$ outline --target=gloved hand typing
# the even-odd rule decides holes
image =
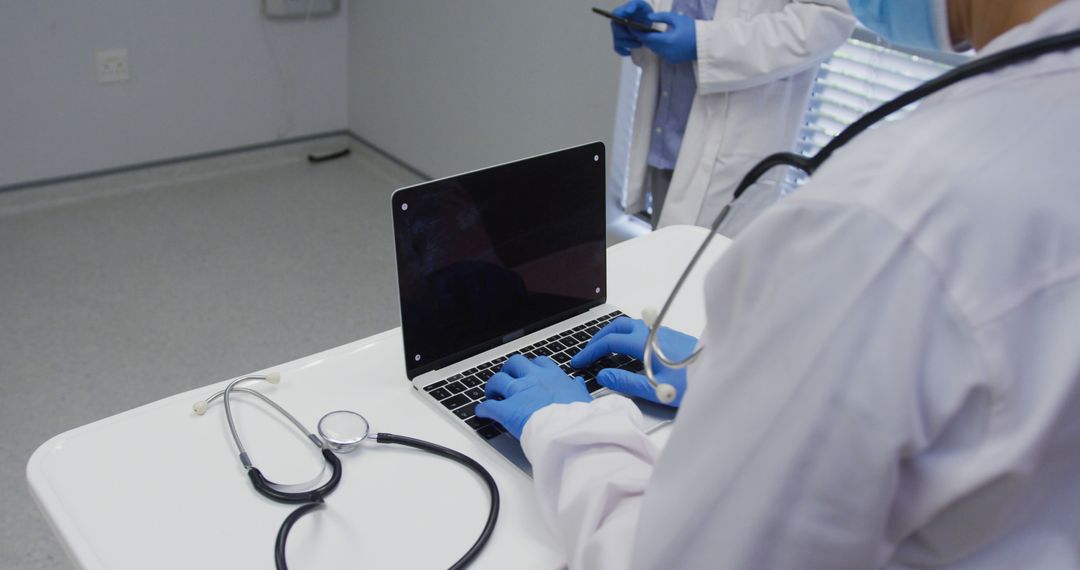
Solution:
[[[534,412],[549,405],[559,403],[589,402],[593,400],[580,377],[571,378],[552,360],[543,355],[532,360],[520,355],[514,355],[507,360],[502,369],[488,380],[485,389],[486,400],[477,406],[475,412],[478,417],[493,419],[501,424],[519,440],[527,422]]]
[[[626,317],[619,317],[597,332],[585,347],[571,359],[571,365],[577,369],[585,368],[601,358],[613,353],[629,356],[642,360],[649,330],[644,322]],[[654,389],[649,383],[645,375],[619,369],[605,368],[598,373],[597,379],[600,384],[613,390],[659,403]],[[663,326],[658,334],[659,344],[669,358],[680,359],[690,356],[697,344],[697,338]],[[686,369],[669,369],[654,358],[654,371],[658,382],[672,384],[677,390],[677,397],[670,405],[677,407],[681,402],[686,386]]]
[[[669,26],[665,31],[637,35],[638,40],[669,63],[676,64],[697,59],[696,26],[695,20],[685,15],[672,12],[649,13],[646,18],[651,22],[665,23]]]
[[[615,52],[622,56],[629,56],[631,49],[643,47],[638,33],[612,20],[611,25]],[[612,11],[614,15],[624,19],[636,21],[649,26],[648,15],[652,13],[652,7],[643,0],[631,0]]]

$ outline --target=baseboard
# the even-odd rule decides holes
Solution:
[[[341,129],[313,134],[201,153],[190,154],[172,158],[138,163],[68,175],[46,178],[0,186],[0,192],[5,192],[78,181],[118,174],[149,168],[164,166],[185,162],[225,156],[337,136],[346,136],[371,148],[392,162],[426,180],[432,180],[430,176],[397,157],[389,153],[348,129]]]
[[[356,141],[369,147],[385,158],[425,180],[434,180],[434,178],[409,163],[390,153],[368,140],[350,130],[346,130],[344,134],[350,137]]]

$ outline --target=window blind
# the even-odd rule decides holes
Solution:
[[[842,130],[866,113],[906,91],[951,69],[953,65],[948,62],[881,45],[872,40],[873,36],[868,33],[862,33],[850,39],[821,66],[813,87],[809,106],[797,139],[795,151],[805,155],[813,155]],[[911,108],[893,114],[889,120],[897,120],[910,112]]]
[[[860,27],[853,36],[820,66],[812,88],[810,99],[797,136],[794,151],[805,156],[814,155],[845,128],[873,109],[924,82],[940,75],[963,61],[966,57],[899,49],[884,45],[876,35]],[[807,175],[790,167],[783,172],[771,173],[738,200],[720,231],[730,237],[735,236],[763,211],[807,181]],[[887,121],[898,120],[913,110],[913,106],[893,114]]]
[[[934,78],[966,61],[970,56],[907,49],[890,46],[871,32],[861,27],[856,29],[852,37],[821,65],[814,82],[809,102],[797,135],[794,151],[806,156],[812,156],[845,128],[871,110],[924,82]],[[778,173],[776,187],[752,197],[753,188],[741,202],[746,202],[733,212],[721,231],[730,236],[737,233],[762,210],[806,181],[805,174],[790,169],[787,173]],[[887,121],[898,120],[913,110],[913,106],[892,115]],[[625,170],[619,170],[623,176],[616,192],[624,200]],[[629,104],[632,110],[633,97],[621,98],[620,108]],[[627,140],[630,136],[628,123],[621,133]],[[628,154],[628,143],[620,152]]]

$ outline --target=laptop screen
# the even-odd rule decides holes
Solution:
[[[606,301],[605,152],[603,143],[593,143],[397,190],[392,199],[400,304],[408,378],[440,368],[552,324]]]

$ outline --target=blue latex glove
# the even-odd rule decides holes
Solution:
[[[613,353],[630,356],[642,361],[649,330],[642,320],[619,317],[597,332],[585,347],[571,359],[571,365],[576,368],[585,368],[601,358]],[[655,390],[649,383],[646,376],[619,369],[604,368],[596,377],[600,384],[613,390],[659,403]],[[697,339],[684,333],[662,326],[658,336],[659,344],[669,358],[680,359],[688,357],[697,345]],[[676,399],[669,405],[679,407],[686,387],[686,369],[669,369],[654,358],[654,371],[658,382],[671,384],[677,391]]]
[[[612,20],[611,25],[615,52],[622,56],[630,56],[630,50],[643,47],[638,33]],[[649,25],[648,16],[653,12],[651,6],[643,0],[631,0],[612,11],[614,15],[624,19],[636,21]]]
[[[647,17],[650,22],[664,23],[668,25],[666,31],[643,34],[636,36],[643,44],[669,63],[676,64],[697,59],[696,26],[695,20],[686,15],[670,12],[649,13]]]
[[[501,424],[518,440],[528,420],[534,412],[549,405],[559,403],[589,402],[593,400],[580,377],[570,378],[552,359],[542,356],[531,360],[518,354],[510,357],[501,370],[489,379],[485,388],[486,400],[477,406],[475,412],[478,417],[493,419]]]

